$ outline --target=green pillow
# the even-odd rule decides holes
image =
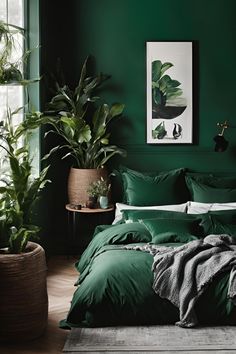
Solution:
[[[209,215],[204,219],[202,220],[201,225],[203,228],[205,235],[214,234],[228,234],[234,237],[236,237],[236,224],[226,224],[219,221],[216,216],[210,215]]]
[[[197,239],[204,236],[202,227],[200,225],[201,219],[197,219],[193,220],[189,219],[183,219],[161,218],[157,218],[153,219],[143,219],[139,221],[144,224],[152,236],[152,243],[159,244],[157,243],[174,242],[180,242],[185,243]]]
[[[236,188],[236,177],[234,176],[216,176],[212,174],[208,173],[200,173],[186,172],[185,176],[186,180],[190,181],[191,184],[191,179],[201,183],[206,184],[213,187],[220,188]]]
[[[128,210],[124,210],[122,211],[123,215],[123,219],[126,223],[135,222],[136,222],[141,219],[165,218],[180,219],[187,219],[192,220],[198,218],[199,218],[199,214],[188,214],[181,212],[172,211],[166,210],[142,210],[130,209]]]
[[[206,214],[200,214],[202,218],[208,214],[208,215],[212,216],[216,219],[221,223],[226,224],[236,224],[236,210],[234,209],[226,210],[210,211]],[[189,214],[192,215],[194,214]]]
[[[154,236],[151,242],[153,244],[173,243],[179,243],[183,244],[188,242],[193,241],[198,239],[199,238],[195,236],[190,234],[186,234],[182,233],[183,234],[179,235],[171,231],[170,232],[166,232],[158,234],[159,235]]]
[[[139,172],[131,170],[124,171],[122,174],[124,191],[125,197],[125,202],[130,205],[141,206],[163,205],[183,203],[188,199],[187,195],[187,191],[184,178],[184,168],[165,172],[155,173],[157,174],[152,173],[149,175]]]
[[[187,172],[185,176],[186,183],[188,188],[192,198],[194,193],[193,188],[194,182],[198,182],[198,183],[207,185],[207,186],[216,188],[225,189],[223,188],[232,189],[236,189],[236,177],[222,176],[223,177],[215,176],[214,176],[210,174],[206,174],[194,173]]]
[[[112,197],[115,203],[116,202],[121,202],[125,203],[127,202],[125,197],[124,188],[123,173],[129,173],[136,174],[140,176],[154,176],[158,173],[156,172],[139,172],[122,165],[121,165],[117,168],[113,169],[111,173],[110,174],[111,185],[112,191]]]
[[[205,184],[200,183],[193,180],[192,181],[191,183],[193,195],[192,196],[193,201],[197,202],[208,203],[223,203],[232,202],[236,201],[236,187],[235,189],[227,188],[219,188],[211,187]]]
[[[209,211],[208,213],[198,214],[188,214],[181,212],[165,210],[139,210],[132,209],[128,210],[122,210],[123,216],[123,220],[127,223],[133,222],[137,222],[141,219],[167,218],[176,219],[185,219],[194,220],[198,219],[205,220],[210,215],[216,217],[218,221],[224,224],[236,224],[236,210],[229,210]]]

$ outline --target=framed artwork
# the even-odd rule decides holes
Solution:
[[[146,60],[147,82],[147,120],[146,124],[147,138],[147,143],[154,144],[193,144],[193,48],[193,41],[159,41],[157,42],[146,42]]]

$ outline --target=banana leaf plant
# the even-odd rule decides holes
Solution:
[[[29,135],[33,130],[41,125],[42,121],[41,116],[36,112],[27,114],[25,120],[17,126],[14,126],[13,121],[14,116],[19,110],[12,112],[8,110],[6,119],[0,123],[0,147],[4,153],[1,158],[2,162],[8,163],[8,167],[5,172],[1,173],[0,182],[0,236],[1,246],[7,246],[7,253],[19,253],[24,252],[27,245],[28,240],[34,238],[38,235],[40,228],[32,222],[36,204],[40,196],[42,190],[49,181],[46,177],[49,166],[43,169],[36,178],[33,176],[32,165],[32,160],[30,156],[29,147],[27,142]]]
[[[83,65],[78,85],[73,91],[67,86],[57,86],[57,91],[55,95],[49,103],[48,109],[44,114],[44,122],[54,127],[47,132],[45,136],[51,133],[57,134],[63,138],[64,142],[60,145],[53,148],[45,158],[46,158],[59,149],[65,149],[65,153],[62,158],[72,157],[75,163],[75,167],[80,168],[99,168],[106,164],[108,160],[117,154],[124,156],[126,155],[125,150],[120,148],[115,145],[110,144],[109,140],[111,132],[111,121],[116,118],[122,115],[124,108],[124,104],[118,103],[112,104],[110,108],[106,103],[100,105],[92,115],[88,111],[89,106],[100,98],[94,95],[95,91],[109,76],[101,74],[95,77],[87,76],[87,64],[89,57],[87,57]]]
[[[173,79],[165,72],[173,66],[173,64],[169,62],[162,63],[159,59],[152,62],[152,102],[153,118],[158,118],[171,119],[175,118],[181,114],[186,108],[186,100],[182,97],[183,93],[182,89],[179,86],[182,84],[178,81]]]

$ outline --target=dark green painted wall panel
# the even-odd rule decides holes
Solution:
[[[78,78],[82,64],[86,56],[90,54],[96,58],[96,70],[113,75],[101,96],[110,103],[116,101],[124,102],[126,106],[124,118],[117,124],[113,138],[114,142],[125,146],[129,155],[122,163],[139,170],[152,169],[165,170],[182,166],[198,171],[227,172],[236,172],[236,129],[228,129],[226,136],[231,142],[228,152],[217,154],[213,152],[213,137],[217,132],[216,122],[227,119],[236,127],[236,116],[235,112],[236,100],[235,84],[236,80],[236,26],[235,22],[236,4],[235,0],[200,0],[196,1],[182,0],[177,1],[143,0],[72,0],[64,2],[41,0],[41,74],[54,70],[57,57],[61,57],[68,83],[74,84]],[[197,141],[195,145],[180,146],[182,145],[170,146],[146,145],[145,140],[146,108],[146,89],[145,42],[154,40],[194,40],[197,48],[195,61],[197,69],[196,75],[198,91],[195,112]],[[55,252],[61,251],[66,235],[66,217],[64,206],[66,199],[66,183],[69,165],[58,158],[52,161],[51,179],[53,183],[48,202],[48,242]],[[42,82],[41,87],[42,107],[48,94],[46,85]],[[43,149],[47,151],[54,142],[48,141]]]
[[[195,108],[195,116],[199,130],[199,143],[194,148],[197,169],[198,156],[202,155],[200,149],[213,150],[212,137],[217,131],[215,122],[227,119],[233,124],[235,120],[235,94],[234,85],[236,78],[235,62],[236,56],[236,29],[234,16],[236,8],[236,1],[203,1],[193,2],[185,0],[164,2],[155,0],[141,1],[130,0],[122,1],[102,0],[98,2],[93,0],[76,2],[78,18],[77,27],[78,35],[82,33],[78,54],[82,56],[90,53],[96,57],[99,70],[111,73],[113,83],[117,89],[104,96],[110,100],[120,100],[126,104],[126,118],[129,124],[124,124],[127,128],[121,127],[120,136],[116,139],[121,143],[130,145],[137,144],[145,144],[146,95],[145,88],[145,42],[152,40],[194,40],[197,44],[198,49],[195,61],[198,67],[196,78],[199,89],[197,93],[197,104]],[[160,155],[164,151],[172,151],[174,147],[160,146],[152,146],[148,149],[144,146],[145,151],[157,154],[158,159],[165,164],[165,157]],[[189,150],[189,146],[183,148],[175,147],[183,158],[183,164],[186,160],[181,152]],[[233,141],[236,132],[228,131],[227,136]],[[223,167],[234,169],[229,159],[229,165]],[[173,165],[177,154],[173,154]],[[220,168],[213,164],[211,168]],[[231,150],[225,154],[233,154]]]
[[[177,150],[182,155],[184,151],[195,151],[196,157],[201,156],[201,150],[212,151],[213,147],[212,138],[217,132],[216,122],[228,119],[232,125],[236,123],[235,108],[236,95],[235,91],[236,73],[235,65],[236,59],[236,28],[234,15],[236,10],[236,2],[232,0],[214,0],[193,2],[186,0],[164,2],[159,0],[121,0],[83,0],[57,4],[57,21],[55,24],[55,1],[47,2],[43,0],[44,16],[42,30],[42,71],[51,71],[55,66],[56,58],[61,57],[68,80],[72,85],[79,76],[81,65],[88,53],[95,57],[97,70],[113,75],[102,97],[109,102],[120,101],[126,103],[125,119],[120,121],[114,141],[133,149],[137,145],[149,154],[156,154],[161,161],[161,152]],[[195,61],[197,69],[196,76],[196,85],[198,89],[196,93],[195,117],[197,137],[195,146],[152,146],[147,147],[145,141],[146,107],[146,90],[145,43],[151,40],[194,40],[197,48]],[[231,148],[224,155],[233,154],[235,130],[227,130],[227,137],[232,141]],[[230,164],[227,169],[235,169]]]

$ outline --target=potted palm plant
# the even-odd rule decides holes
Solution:
[[[56,87],[56,92],[49,103],[48,108],[44,115],[45,122],[54,127],[45,134],[53,133],[58,135],[63,138],[63,143],[53,148],[46,157],[52,153],[60,149],[66,150],[62,159],[69,157],[73,158],[74,163],[70,170],[68,181],[68,198],[70,204],[79,204],[86,205],[87,196],[87,190],[90,184],[101,177],[107,178],[106,164],[113,156],[117,154],[125,157],[126,151],[115,145],[110,144],[111,126],[113,119],[121,116],[124,109],[124,104],[120,103],[115,103],[110,106],[106,103],[100,104],[93,114],[88,109],[91,104],[97,101],[100,98],[94,95],[95,91],[103,82],[109,78],[107,75],[100,74],[94,77],[87,76],[87,68],[88,58],[86,58],[82,68],[79,81],[74,90],[65,85],[61,87],[58,83]]]
[[[28,113],[24,121],[18,125],[13,124],[13,119],[18,110],[12,112],[8,110],[6,120],[0,123],[0,162],[1,166],[0,189],[0,266],[1,281],[0,302],[0,317],[3,324],[0,328],[0,340],[24,340],[36,338],[42,334],[47,324],[48,304],[46,281],[46,265],[44,249],[34,240],[39,232],[39,227],[34,221],[34,213],[36,204],[42,190],[48,181],[46,176],[48,167],[42,170],[38,176],[33,176],[31,159],[27,142],[30,132],[41,124],[42,120],[38,113]]]

